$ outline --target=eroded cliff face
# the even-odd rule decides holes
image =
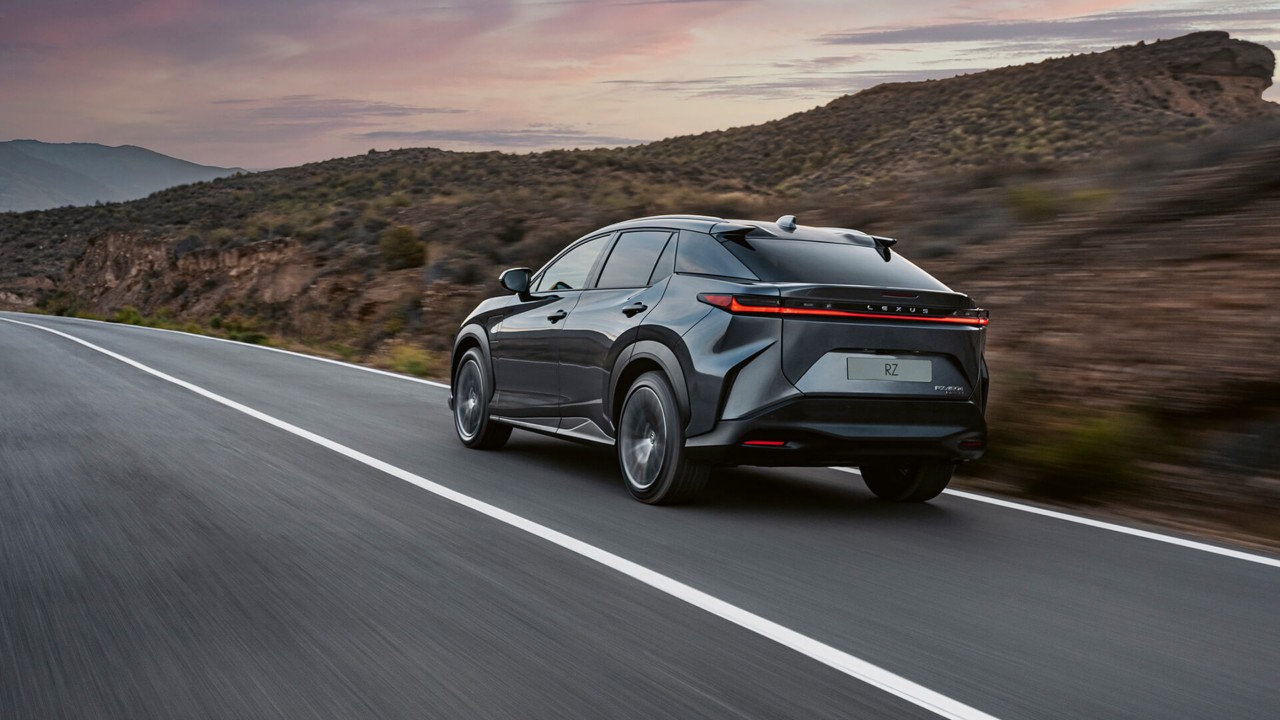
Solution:
[[[200,249],[178,255],[173,239],[109,232],[89,240],[82,255],[71,264],[67,274],[75,282],[61,287],[75,298],[75,307],[101,315],[123,307],[134,307],[144,315],[164,314],[181,319],[207,320],[215,316],[240,315],[271,323],[271,328],[319,341],[350,338],[358,324],[381,320],[391,307],[422,302],[421,270],[374,273],[358,268],[335,268],[293,239],[268,240],[224,250]],[[30,306],[32,299],[53,287],[48,280],[29,293],[12,293],[11,303]]]
[[[297,299],[311,282],[314,270],[307,253],[290,240],[265,241],[227,250],[197,250],[178,257],[174,252],[172,239],[141,237],[127,233],[108,233],[89,240],[83,254],[71,264],[67,274],[76,279],[74,293],[91,307],[102,308],[130,305],[143,309],[151,309],[162,304],[162,300],[180,300],[181,307],[170,308],[182,312],[205,313],[215,310],[220,302],[230,297],[251,297],[263,303],[285,303]],[[185,291],[193,285],[201,286],[203,292],[190,294]]]
[[[52,278],[45,276],[26,276],[12,279],[6,283],[5,287],[0,288],[0,309],[28,310],[36,307],[38,301],[57,289],[57,285]]]

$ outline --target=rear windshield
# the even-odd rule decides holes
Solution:
[[[772,282],[788,282],[818,284],[833,284],[949,291],[948,287],[894,251],[887,263],[875,248],[845,244],[786,239],[761,239],[751,238],[742,243],[730,241],[722,244],[761,280]]]

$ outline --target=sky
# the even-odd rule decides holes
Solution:
[[[1208,30],[1222,30],[1280,52],[1280,0],[1138,0],[1059,0],[1053,3],[1010,0],[915,0],[891,2],[803,0],[0,0],[0,138],[138,145],[203,164],[262,170],[405,146],[524,152],[544,149],[625,145],[773,120],[884,82],[937,78]],[[1272,86],[1264,97],[1280,102],[1280,89]]]

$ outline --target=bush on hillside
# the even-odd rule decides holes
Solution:
[[[1013,449],[1012,458],[1023,474],[1023,489],[1033,496],[1080,502],[1086,502],[1139,493],[1148,479],[1140,463],[1144,456],[1160,453],[1160,445],[1150,425],[1137,416],[1125,414],[1079,415],[1059,421],[1048,431],[1024,445]]]
[[[395,226],[386,229],[382,232],[379,243],[383,267],[388,270],[395,270],[408,268],[421,267],[425,261],[425,250],[424,246],[413,229],[406,226]]]

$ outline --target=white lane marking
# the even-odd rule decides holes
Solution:
[[[1115,532],[1274,567],[1280,567],[1280,559],[1245,552],[1094,519],[959,490],[949,489],[943,492],[952,496],[1104,530]],[[450,390],[450,385],[302,353],[179,331],[139,326],[127,326],[162,332],[168,332],[233,344],[239,347],[271,351],[373,373]],[[121,327],[125,325],[81,318],[62,318]],[[831,467],[830,469],[861,476],[855,468]],[[49,317],[37,315],[33,317]]]
[[[1250,553],[1191,540],[1065,513],[960,490],[948,489],[943,492],[956,497],[1096,528],[1147,539],[1274,567],[1280,568],[1280,559]],[[861,476],[855,468],[832,467],[830,469]]]
[[[367,466],[542,539],[623,574],[662,592],[782,645],[841,672],[943,717],[955,720],[996,720],[994,717],[859,658],[617,555],[368,455],[190,383],[162,372],[129,358],[58,330],[8,318],[0,318],[4,321],[37,329],[60,336],[170,383],[335,452]]]
[[[206,335],[162,328],[157,328],[73,317],[40,315],[28,313],[14,313],[39,318],[57,317],[61,320],[96,324],[114,327],[130,327],[150,331],[177,334],[189,337],[231,344],[243,348],[254,348],[335,365],[440,388],[449,389],[447,384],[384,370],[273,347],[242,342]],[[15,320],[11,322],[23,322]]]

